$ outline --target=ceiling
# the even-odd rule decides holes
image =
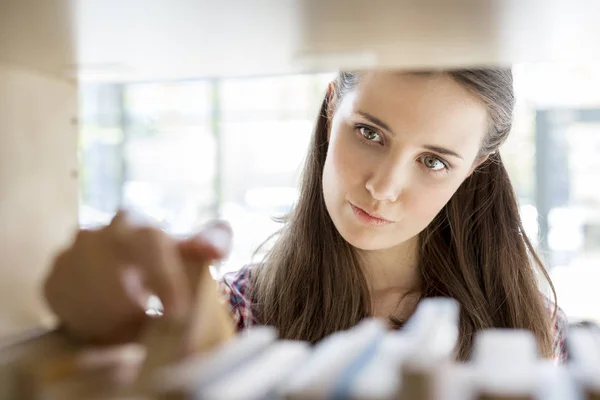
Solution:
[[[0,61],[68,78],[97,81],[130,81],[249,75],[371,67],[393,68],[444,67],[543,61],[593,61],[600,58],[600,2],[593,0],[427,0],[413,1],[391,0],[74,0],[0,0]]]

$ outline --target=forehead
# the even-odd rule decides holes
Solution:
[[[419,74],[392,72],[366,72],[356,88],[347,95],[340,106],[351,112],[363,111],[372,114],[386,123],[397,134],[437,144],[472,145],[479,146],[487,127],[487,109],[477,95],[459,84],[448,75],[443,73],[427,74]]]

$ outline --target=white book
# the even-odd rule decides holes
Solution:
[[[587,393],[591,396],[600,396],[600,334],[597,330],[586,327],[574,327],[569,330],[568,339],[568,348],[570,359],[569,368],[575,381],[581,386],[583,392]]]
[[[352,378],[355,368],[361,368],[364,361],[370,357],[385,334],[387,327],[382,321],[375,319],[366,319],[350,330],[336,333],[326,338],[316,346],[311,357],[307,361],[295,374],[292,378],[282,389],[282,394],[289,399],[301,398],[306,399],[342,398],[335,392],[345,390],[346,380]]]
[[[348,397],[352,399],[374,400],[395,399],[399,386],[399,376],[398,371],[403,360],[408,353],[411,344],[406,335],[400,332],[390,332],[385,335],[371,358],[353,380],[350,384],[348,391]]]
[[[259,326],[247,329],[239,334],[233,339],[217,347],[211,351],[188,358],[176,364],[160,368],[155,373],[155,392],[164,394],[173,391],[179,393],[195,393],[201,387],[230,373],[231,370],[249,362],[277,340],[277,332],[273,327]]]
[[[573,400],[580,399],[580,389],[570,372],[567,366],[563,365],[555,365],[554,361],[548,360],[542,360],[539,365],[538,370],[538,386],[535,399],[550,400]]]
[[[409,358],[413,364],[425,360],[432,364],[439,364],[441,360],[450,360],[454,354],[458,337],[459,305],[455,300],[446,298],[429,298],[422,300],[404,330],[391,332],[379,333],[374,329],[370,332],[364,327],[357,327],[347,332],[350,336],[339,334],[336,342],[329,343],[325,349],[318,350],[314,357],[318,366],[305,367],[311,371],[303,385],[311,388],[300,391],[303,397],[324,398],[328,393],[331,398],[368,399],[379,400],[396,398],[401,384],[401,367]],[[335,355],[336,348],[347,347],[344,355]],[[327,356],[331,360],[323,361]],[[301,376],[296,381],[302,381]],[[350,343],[345,345],[344,340]],[[319,368],[324,366],[324,371]],[[359,337],[351,335],[363,335]]]
[[[271,398],[279,396],[279,386],[307,360],[311,353],[310,345],[306,342],[282,340],[272,344],[252,360],[246,363],[241,367],[236,369],[222,379],[214,381],[200,388],[196,394],[196,399],[227,400],[243,399],[247,400]]]
[[[414,314],[409,320],[404,328],[404,332],[412,343],[407,362],[414,364],[427,365],[435,364],[453,357],[459,339],[459,322],[460,306],[456,300],[449,298],[424,298],[419,304]]]
[[[448,298],[426,298],[421,301],[414,314],[405,326],[404,332],[409,342],[408,349],[400,367],[396,369],[398,376],[398,396],[403,399],[430,399],[435,395],[441,370],[450,364],[455,358],[459,334],[459,315],[460,309],[459,304],[456,300]]]
[[[539,379],[539,370],[540,360],[537,349],[537,344],[534,336],[530,331],[514,329],[488,329],[478,333],[475,338],[473,352],[474,384],[476,392],[490,396],[514,396],[533,397],[537,391]]]

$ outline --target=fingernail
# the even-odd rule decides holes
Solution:
[[[135,227],[158,226],[158,221],[150,216],[136,209],[129,208],[127,209],[123,209],[123,214],[125,222],[126,221],[131,225]]]

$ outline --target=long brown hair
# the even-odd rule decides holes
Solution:
[[[479,157],[480,165],[464,182],[427,228],[419,234],[419,265],[423,296],[443,296],[457,299],[461,305],[459,359],[468,359],[474,335],[478,330],[494,327],[528,329],[536,336],[540,353],[546,357],[551,357],[553,342],[550,318],[536,280],[536,266],[550,283],[549,277],[523,229],[516,197],[498,151],[511,129],[514,100],[511,69],[474,69],[444,71],[453,79],[479,96],[488,109],[489,128],[481,146]],[[322,176],[328,148],[328,126],[332,113],[329,95],[335,96],[335,104],[360,81],[360,73],[341,72],[336,79],[334,92],[326,95],[321,107],[302,176],[299,199],[263,264],[253,275],[253,298],[259,322],[277,327],[282,337],[314,342],[336,331],[350,328],[362,319],[371,315],[371,299],[366,279],[355,249],[341,237],[328,214],[323,197]]]

